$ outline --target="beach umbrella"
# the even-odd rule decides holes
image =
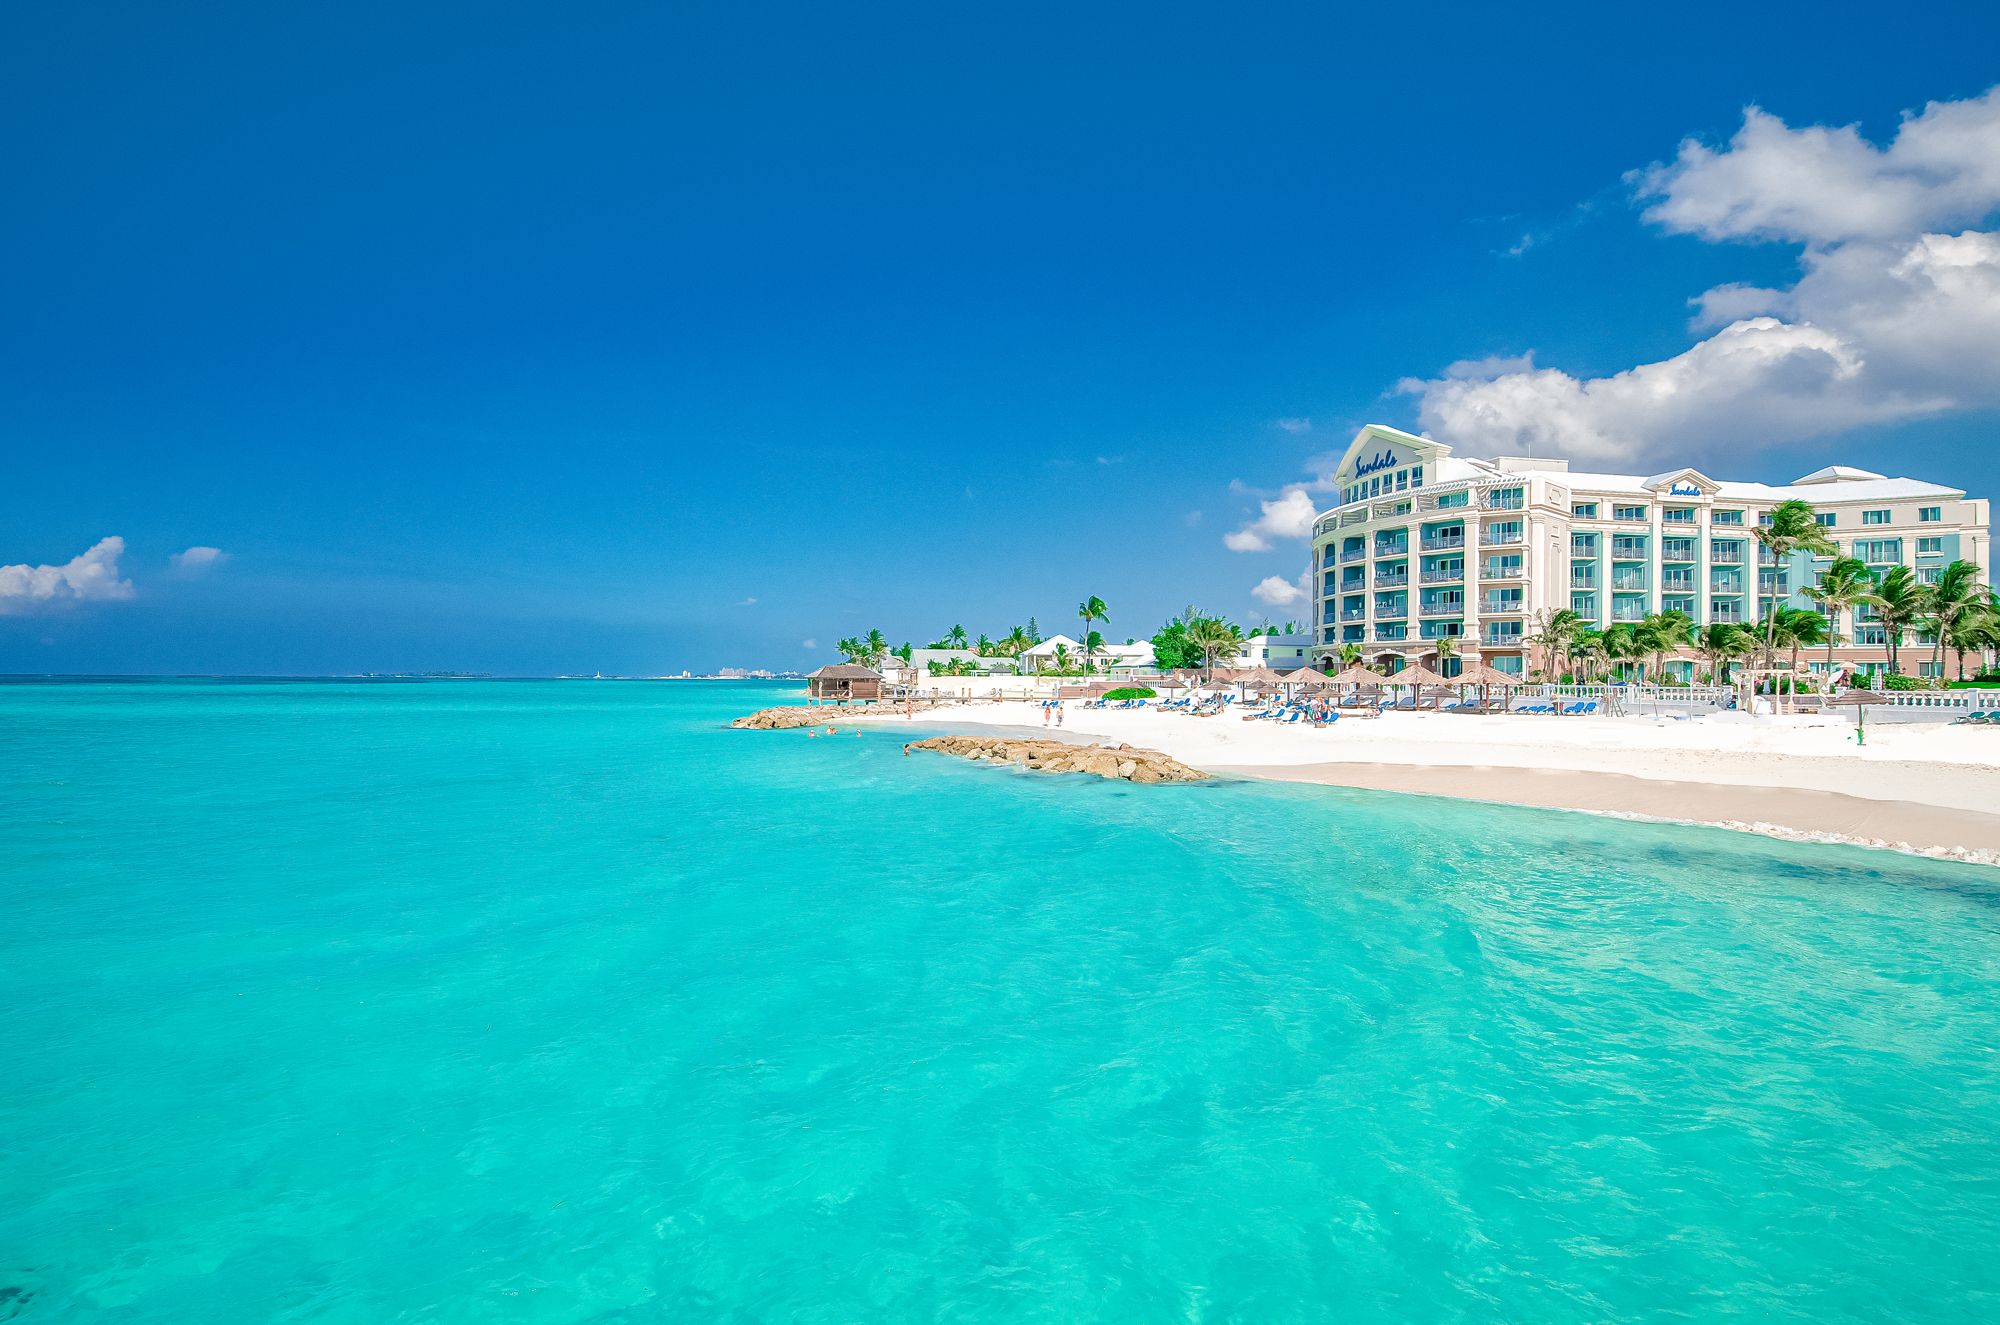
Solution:
[[[1825,702],[1830,706],[1852,706],[1856,711],[1857,744],[1865,744],[1865,709],[1868,704],[1886,704],[1890,702],[1888,695],[1861,688],[1853,688]]]
[[[1391,686],[1410,686],[1413,690],[1413,705],[1420,700],[1420,686],[1444,687],[1451,685],[1450,681],[1419,663],[1413,663],[1399,671],[1385,676],[1380,683]]]

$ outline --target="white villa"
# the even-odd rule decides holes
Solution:
[[[1092,665],[1102,668],[1124,670],[1142,670],[1151,668],[1155,662],[1151,642],[1138,641],[1131,644],[1107,643],[1092,650]],[[1057,634],[1041,641],[1021,654],[1021,667],[1024,672],[1038,672],[1053,666],[1057,647],[1062,647],[1072,666],[1080,666],[1083,660],[1083,645],[1077,640],[1062,634]]]
[[[1774,603],[1813,607],[1801,593],[1828,564],[1802,552],[1779,565],[1759,553],[1753,531],[1776,503],[1795,497],[1810,502],[1841,549],[1879,572],[1900,563],[1928,581],[1953,559],[1973,561],[1992,582],[1991,503],[1945,485],[1840,466],[1824,468],[1781,486],[1717,480],[1691,467],[1641,476],[1573,470],[1566,461],[1507,456],[1489,460],[1455,457],[1450,446],[1381,425],[1367,425],[1357,434],[1335,472],[1341,502],[1318,517],[1313,531],[1314,661],[1335,663],[1342,644],[1358,644],[1371,664],[1434,659],[1438,638],[1455,637],[1462,658],[1479,657],[1502,671],[1522,673],[1530,666],[1525,641],[1536,613],[1567,606],[1598,627],[1678,608],[1697,622],[1756,622]],[[1867,672],[1887,667],[1886,639],[1868,608],[1842,613],[1835,662]],[[1928,672],[1928,656],[1909,660]]]

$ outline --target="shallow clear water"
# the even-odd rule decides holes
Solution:
[[[1148,787],[1036,776],[900,752],[900,733],[821,739],[722,730],[723,719],[778,697],[758,686],[636,683],[218,684],[0,686],[0,1320],[565,1322],[1990,1320],[2000,1314],[2000,873],[1877,854],[1558,814],[1302,787]]]

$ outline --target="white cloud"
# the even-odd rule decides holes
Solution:
[[[1656,199],[1644,215],[1670,231],[1712,239],[1776,239],[1819,245],[1849,241],[1907,238],[1924,231],[1974,224],[2000,204],[2000,86],[1980,97],[1958,102],[1930,102],[1921,113],[1905,116],[1890,146],[1879,149],[1861,137],[1856,126],[1792,128],[1755,106],[1747,108],[1741,129],[1724,149],[1714,150],[1693,139],[1684,140],[1675,159],[1633,173],[1640,197]]]
[[[1288,417],[1276,419],[1276,426],[1287,433],[1300,434],[1312,431],[1312,419],[1305,417]]]
[[[749,596],[736,602],[736,606],[743,607],[751,607],[757,605],[758,599],[754,596]]]
[[[801,648],[808,650],[816,650],[818,647],[816,639],[808,638],[801,641]]]
[[[1802,277],[1788,290],[1724,283],[1692,299],[1694,330],[1713,332],[1679,355],[1594,379],[1534,366],[1532,357],[1462,361],[1433,379],[1404,381],[1400,388],[1418,396],[1421,427],[1471,452],[1534,451],[1609,462],[1711,457],[1887,421],[2000,402],[2000,232],[1928,233],[1923,227],[1976,221],[2000,205],[2000,87],[1973,101],[1933,104],[1905,121],[1890,148],[1877,150],[1850,128],[1793,130],[1755,108],[1727,149],[1684,143],[1675,162],[1637,173],[1641,196],[1658,199],[1645,215],[1662,226],[1711,240],[1782,239],[1803,244]]]
[[[228,559],[228,554],[212,546],[196,545],[170,556],[170,561],[174,569],[185,574],[197,574],[216,567]]]
[[[1274,607],[1288,607],[1305,601],[1307,594],[1302,582],[1289,581],[1274,575],[1265,578],[1252,588],[1251,595],[1261,602]]]
[[[135,594],[131,582],[119,578],[118,560],[126,547],[122,538],[111,535],[61,566],[22,564],[0,566],[0,614],[27,612],[43,606],[80,601],[131,599]]]
[[[1240,552],[1267,551],[1272,547],[1271,539],[1301,539],[1308,536],[1317,513],[1316,505],[1304,485],[1286,488],[1277,498],[1260,502],[1260,516],[1242,528],[1225,535],[1223,541],[1230,550]]]

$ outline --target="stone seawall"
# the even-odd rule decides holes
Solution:
[[[955,702],[919,701],[895,701],[851,706],[783,706],[764,709],[733,720],[731,726],[738,729],[763,730],[779,730],[849,723],[860,720],[928,714],[943,708],[956,706]]]
[[[970,759],[1016,764],[1032,770],[1053,773],[1079,773],[1140,783],[1204,781],[1209,775],[1158,752],[1138,749],[1124,745],[1077,745],[1051,740],[982,736],[948,735],[912,742],[904,749],[933,751]]]

